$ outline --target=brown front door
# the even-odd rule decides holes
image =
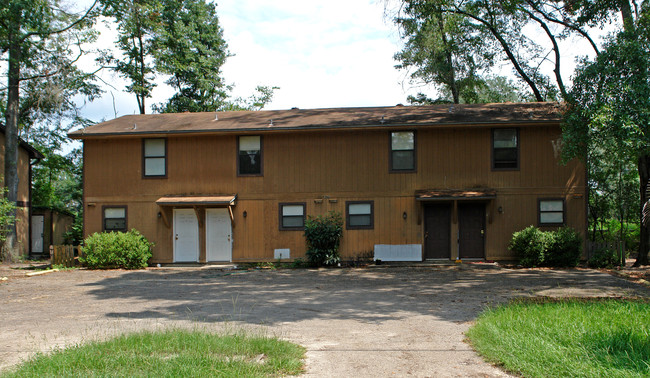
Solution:
[[[458,203],[458,210],[459,234],[459,254],[460,258],[484,258],[485,208],[484,203]]]
[[[436,204],[430,205],[424,207],[425,219],[425,259],[450,259],[450,240],[451,204]]]

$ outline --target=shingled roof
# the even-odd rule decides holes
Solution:
[[[560,105],[556,103],[499,103],[497,104],[467,104],[416,106],[373,107],[355,108],[293,109],[287,110],[241,111],[131,115],[124,116],[69,133],[70,137],[76,139],[98,136],[200,133],[244,132],[254,132],[279,130],[355,128],[380,128],[465,125],[470,126],[505,124],[558,123],[561,116]]]

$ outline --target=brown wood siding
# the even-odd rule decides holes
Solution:
[[[18,174],[19,180],[17,202],[24,204],[29,204],[29,192],[31,184],[29,180],[29,165],[30,161],[28,152],[24,148],[18,147],[19,154],[18,163]],[[30,242],[30,231],[29,206],[19,206],[17,210],[16,219],[16,225],[19,248],[22,255],[27,255],[31,249]],[[4,133],[0,133],[0,185],[5,188],[4,175],[5,139]]]
[[[420,189],[468,189],[478,187],[495,189],[498,193],[493,205],[485,207],[490,222],[486,222],[485,253],[487,260],[513,259],[506,247],[513,232],[537,222],[537,198],[565,198],[567,210],[567,224],[583,233],[586,228],[584,168],[576,161],[562,167],[554,154],[552,142],[560,136],[560,127],[556,126],[520,126],[520,170],[495,172],[491,168],[491,129],[487,127],[463,128],[417,128],[417,172],[391,173],[389,169],[389,129],[378,131],[303,131],[263,133],[264,176],[258,177],[237,177],[237,135],[168,136],[168,178],[142,180],[141,138],[88,139],[84,140],[85,166],[86,234],[101,230],[101,205],[127,204],[129,227],[135,227],[156,243],[154,262],[171,262],[173,257],[171,234],[172,214],[168,213],[170,228],[157,216],[160,209],[153,201],[165,195],[199,195],[238,194],[237,203],[233,210],[233,261],[272,260],[275,248],[290,248],[292,258],[303,257],[306,248],[302,231],[278,231],[278,204],[284,202],[306,202],[306,215],[318,215],[333,210],[345,215],[345,201],[374,201],[374,230],[345,230],[341,248],[343,258],[353,258],[371,252],[376,244],[423,244],[423,217],[420,202],[415,200],[414,191]],[[496,213],[499,206],[503,207],[503,214]]]

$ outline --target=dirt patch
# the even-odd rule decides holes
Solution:
[[[595,270],[555,270],[505,269],[490,265],[481,266],[464,264],[456,266],[389,267],[383,266],[351,269],[227,271],[214,267],[155,268],[139,271],[101,271],[71,270],[33,277],[16,276],[0,282],[0,368],[6,368],[35,353],[139,329],[156,329],[174,326],[204,328],[211,331],[229,331],[241,329],[275,335],[304,345],[307,349],[307,376],[506,376],[502,371],[482,361],[463,340],[465,332],[483,308],[521,297],[649,297],[650,288]]]

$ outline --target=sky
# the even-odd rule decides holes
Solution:
[[[217,6],[218,15],[231,56],[222,68],[223,76],[227,83],[234,85],[234,96],[249,97],[258,85],[277,86],[273,100],[265,109],[314,108],[372,106],[390,106],[406,102],[407,96],[423,90],[409,83],[405,72],[395,69],[396,62],[392,57],[401,47],[398,30],[389,18],[384,16],[384,0],[278,0],[269,2],[256,0],[220,0]],[[125,82],[107,69],[102,74],[102,79],[115,87],[104,86],[107,91],[102,98],[84,106],[82,114],[94,121],[108,120],[118,116],[137,113],[137,104],[134,96],[123,91]],[[148,104],[160,103],[174,93],[160,80]],[[112,46],[116,35],[104,26],[99,26],[101,33],[99,44],[103,47]]]

